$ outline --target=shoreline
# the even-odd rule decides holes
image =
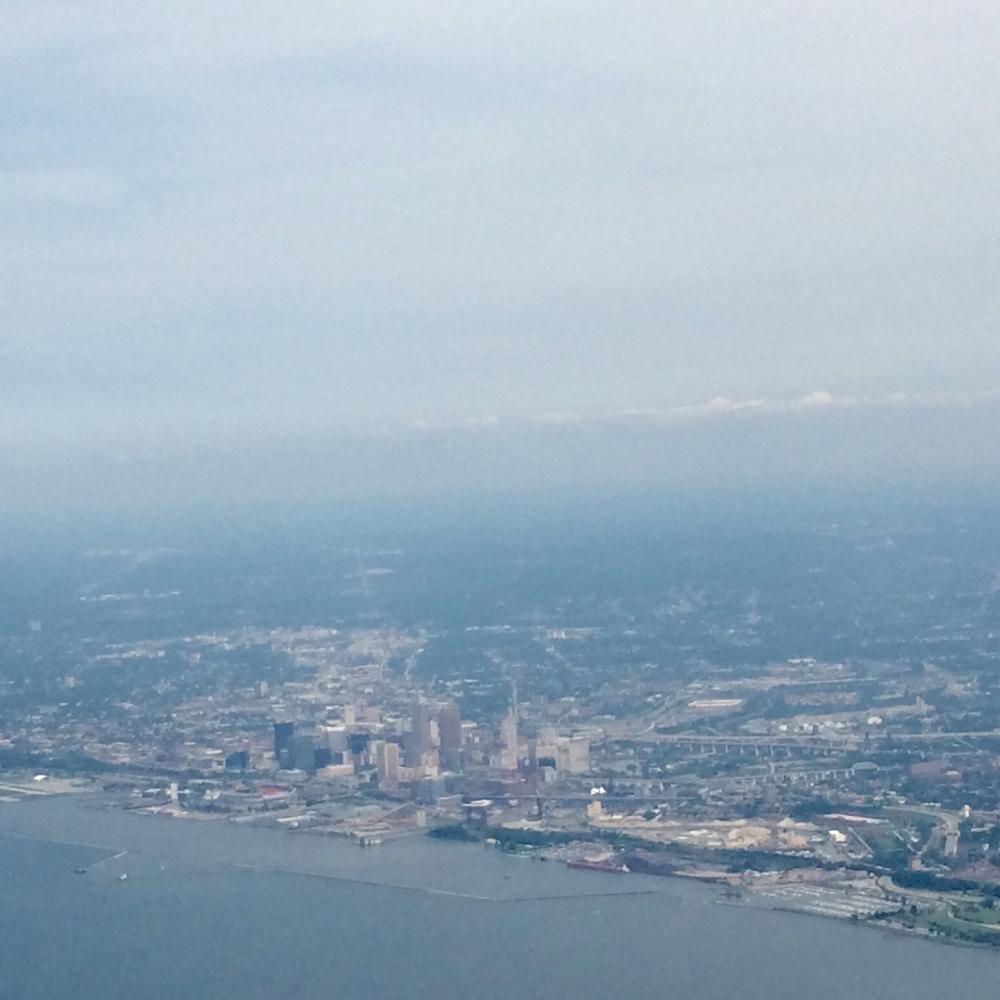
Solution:
[[[819,879],[814,882],[800,882],[786,885],[776,882],[761,886],[740,886],[736,898],[718,894],[704,901],[739,908],[751,908],[792,915],[820,917],[844,923],[852,923],[913,938],[990,950],[1000,950],[1000,931],[995,942],[988,940],[964,940],[950,933],[931,933],[927,928],[907,926],[894,916],[882,918],[860,913],[830,912],[837,904],[861,896],[838,892],[830,881]],[[255,872],[288,875],[477,902],[503,903],[589,899],[627,896],[670,895],[669,890],[650,887],[613,889],[606,891],[559,892],[517,895],[490,894],[402,882],[392,879],[369,878],[334,872],[310,871],[281,864],[249,863],[215,860],[218,865]],[[105,812],[170,820],[194,818],[203,821],[194,825],[218,828],[220,824],[204,820],[233,820],[224,816],[190,817],[182,814],[123,808],[102,798],[99,794],[82,796],[77,793],[26,796],[5,806],[47,800],[75,801],[80,807]],[[96,851],[103,855],[84,867],[84,871],[129,854],[129,848],[79,840],[60,839],[56,836],[0,831],[0,837]],[[647,878],[653,876],[718,887],[733,884],[724,870],[704,869],[614,872]],[[822,895],[815,904],[768,899],[768,888],[803,888]],[[570,867],[565,857],[547,857],[539,852],[504,850],[504,854],[538,861],[557,862],[559,867]],[[286,834],[290,831],[261,825],[257,830]],[[254,829],[253,824],[239,823],[239,827]],[[319,833],[299,829],[298,834]]]

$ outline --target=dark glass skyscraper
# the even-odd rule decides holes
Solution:
[[[274,754],[276,758],[281,759],[282,751],[286,751],[286,755],[290,753],[292,744],[294,737],[294,723],[290,722],[276,722],[273,727],[274,731]]]
[[[440,740],[440,754],[441,764],[447,771],[464,771],[462,722],[458,705],[454,702],[449,702],[441,708],[438,714],[438,725]]]

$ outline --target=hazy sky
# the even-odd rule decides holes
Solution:
[[[0,449],[22,456],[56,448],[193,449],[355,434],[490,433],[537,427],[548,448],[553,428],[648,425],[766,420],[769,426],[869,408],[909,421],[911,410],[989,407],[1000,367],[1000,8],[991,2],[559,2],[180,2],[161,3],[5,1],[0,6]]]

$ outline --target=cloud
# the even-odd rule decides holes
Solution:
[[[831,407],[854,406],[858,401],[850,397],[837,397],[824,390],[817,390],[806,395],[786,400],[772,400],[760,397],[737,399],[721,395],[713,397],[706,402],[663,407],[632,408],[614,413],[613,417],[671,421],[744,415],[787,413]]]
[[[485,428],[492,428],[498,426],[500,421],[497,415],[490,415],[479,417],[468,417],[463,423],[464,428],[475,430]]]
[[[734,399],[723,396],[714,397],[705,403],[619,411],[611,416],[675,421],[686,419],[762,415],[802,414],[830,410],[868,410],[905,406],[916,408],[940,407],[957,408],[989,404],[1000,398],[1000,390],[988,390],[977,392],[958,392],[936,391],[921,393],[895,392],[877,396],[836,395],[826,390],[815,390],[806,394],[788,399],[766,399],[762,398]]]
[[[666,407],[633,408],[609,414],[609,418],[672,422],[696,419],[806,414],[826,411],[849,410],[881,410],[900,407],[923,408],[937,407],[950,408],[974,407],[994,403],[1000,396],[1000,389],[966,393],[941,391],[922,393],[894,392],[879,396],[863,396],[837,395],[825,390],[815,390],[806,394],[788,399],[766,399],[762,398],[734,399],[724,396],[716,396],[701,404],[689,404]]]
[[[902,408],[919,409],[939,408],[952,410],[989,405],[1000,399],[1000,389],[974,393],[936,392],[913,394],[899,392],[867,397],[836,395],[826,390],[814,390],[808,393],[786,399],[769,399],[758,397],[740,399],[717,395],[701,403],[637,407],[604,412],[554,412],[531,416],[507,416],[465,417],[450,421],[413,421],[408,430],[438,433],[474,430],[508,430],[535,427],[592,427],[604,424],[626,424],[630,423],[682,425],[689,422],[703,423],[723,420],[786,417],[790,419],[812,415],[842,411],[883,411]]]
[[[826,391],[818,390],[791,402],[789,408],[804,409],[833,406],[852,406],[856,401],[848,397],[839,399]]]

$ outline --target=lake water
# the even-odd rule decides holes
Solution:
[[[109,1000],[355,996],[453,1000],[493,996],[590,1000],[629,998],[824,1000],[831,998],[995,998],[1000,990],[1000,955],[913,939],[830,920],[718,904],[716,889],[672,879],[593,873],[509,857],[479,845],[442,844],[420,837],[363,850],[345,841],[212,822],[203,823],[106,811],[81,798],[47,798],[0,804],[0,996],[7,1000]],[[80,875],[75,870],[123,850],[129,853]]]

